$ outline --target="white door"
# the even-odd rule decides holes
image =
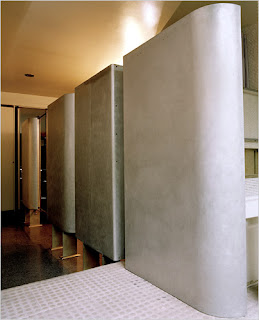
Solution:
[[[1,211],[14,210],[15,202],[15,176],[14,172],[15,164],[15,117],[14,108],[10,107],[1,107]]]

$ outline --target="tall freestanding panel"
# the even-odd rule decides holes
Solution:
[[[218,317],[240,317],[246,313],[246,251],[244,177],[244,135],[243,112],[240,7],[232,4],[215,4],[196,10],[129,54],[124,57],[124,104],[125,182],[126,268],[201,311]]]
[[[76,166],[76,236],[86,244],[107,257],[115,261],[119,260],[124,257],[124,193],[123,152],[123,98],[122,67],[117,65],[111,65],[75,89],[75,99],[76,107],[75,116]]]
[[[75,110],[74,105],[74,94],[66,94],[48,106],[48,118],[47,141],[47,195],[48,199],[47,203],[48,211],[48,216],[52,224],[67,233],[75,233],[75,149],[74,132],[75,128],[74,119]]]
[[[29,209],[37,210],[40,206],[40,148],[39,123],[39,119],[35,118],[29,118],[23,122],[22,127],[22,200],[24,205]]]

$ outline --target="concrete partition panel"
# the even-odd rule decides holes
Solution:
[[[118,261],[124,257],[124,183],[123,160],[123,76],[122,67],[117,65],[111,65],[79,86],[75,90],[75,126],[76,130],[75,134],[76,146],[76,236],[87,245],[114,261]]]
[[[66,94],[48,106],[47,143],[47,197],[48,217],[52,224],[67,233],[75,233],[75,141],[74,116],[75,112],[74,101],[74,94]]]
[[[22,199],[23,203],[28,209],[32,209],[37,210],[40,206],[40,145],[39,124],[39,120],[36,118],[30,118],[23,122],[22,127]]]
[[[242,75],[240,7],[232,4],[215,4],[196,10],[164,31],[124,57],[124,104],[125,184],[126,268],[200,311],[212,315],[222,317],[240,317],[246,314],[246,230],[244,184],[244,133]]]

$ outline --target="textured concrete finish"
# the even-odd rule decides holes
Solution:
[[[63,231],[69,233],[75,233],[75,158],[74,125],[74,94],[66,94],[51,104],[48,109],[47,148],[47,195],[48,215],[52,223]]]
[[[246,314],[246,239],[244,181],[244,138],[241,43],[240,7],[232,4],[215,4],[196,10],[129,54],[124,57],[124,104],[125,182],[126,268],[204,313],[221,317],[238,317]]]
[[[117,65],[112,65],[107,68],[79,86],[75,90],[75,98],[76,104],[75,111],[76,175],[76,236],[87,245],[101,253],[114,261],[117,261],[124,257],[124,195],[123,156],[123,118],[122,89],[123,85],[122,80],[122,67]]]
[[[40,187],[39,183],[40,175],[40,163],[39,154],[40,150],[39,121],[37,118],[30,118],[23,122],[22,127],[22,196],[23,204],[29,209],[38,209],[40,206]]]

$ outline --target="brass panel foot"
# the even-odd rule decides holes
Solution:
[[[59,258],[62,260],[73,258],[82,256],[80,255],[82,254],[72,254],[74,255],[66,256],[60,256]]]
[[[35,225],[29,225],[29,228],[39,227],[44,226],[42,224],[39,224]]]
[[[63,246],[61,246],[57,247],[51,248],[51,251],[60,250],[58,249],[63,249]]]

